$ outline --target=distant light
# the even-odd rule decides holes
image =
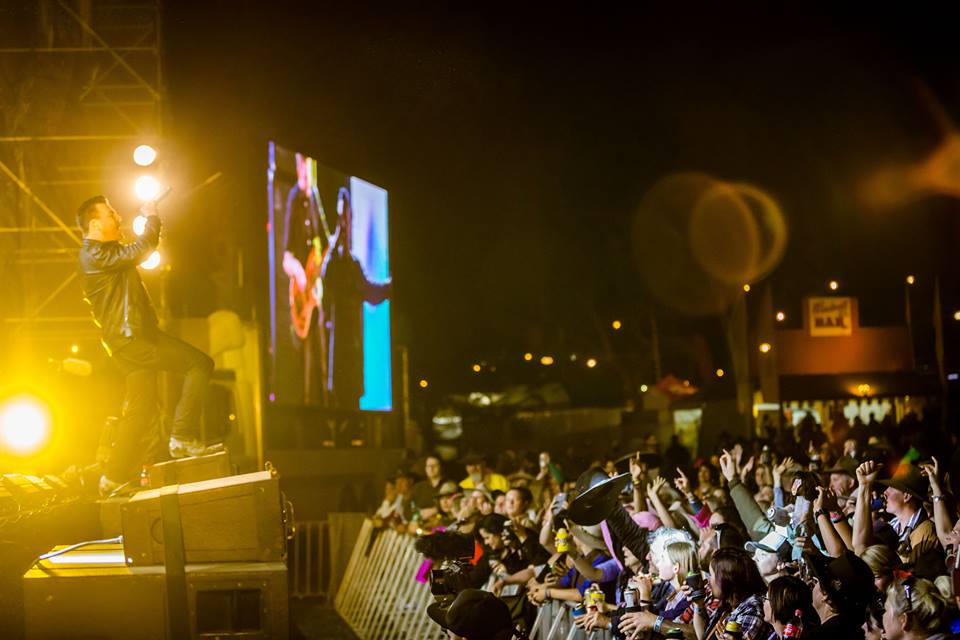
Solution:
[[[772,347],[770,343],[764,342],[759,345],[759,350],[763,353],[767,353],[771,351]]]
[[[574,352],[573,354],[570,354],[569,358],[571,362],[576,362],[577,360],[577,356]]]
[[[688,380],[684,380],[683,382],[683,386],[688,387],[690,386],[690,381]]]
[[[482,368],[480,364],[475,364],[472,366],[472,370],[476,373],[482,372],[481,371]]]
[[[49,437],[51,417],[48,408],[37,398],[24,395],[7,400],[0,408],[0,439],[4,448],[21,455],[33,453],[42,447]]]
[[[615,319],[612,323],[612,329],[617,330],[621,329],[622,325],[621,321]]]
[[[145,216],[139,215],[133,219],[132,226],[134,232],[137,236],[141,236],[144,232],[147,219]]]
[[[911,285],[915,284],[915,276],[911,275],[906,276],[906,284]]]
[[[830,281],[828,286],[831,290],[835,291],[839,288],[839,283],[836,281]]]
[[[429,385],[428,381],[425,379],[420,379],[419,384],[420,388],[427,388]]]
[[[533,354],[528,352],[526,353],[525,353],[523,357],[525,361],[532,361],[533,357]]]
[[[597,364],[597,360],[594,358],[589,358],[586,362],[586,366],[589,368],[595,368]]]
[[[785,313],[782,311],[778,311],[776,314],[776,320],[779,322],[783,322],[785,319]]]
[[[640,391],[645,394],[648,390],[648,385],[644,384],[643,383],[640,387]]]
[[[276,398],[275,393],[271,392],[268,397],[269,401],[271,402],[275,402]]]
[[[540,361],[541,365],[546,366],[550,366],[554,364],[554,358],[551,356],[546,355],[548,356],[545,356],[541,357]]]
[[[152,164],[157,159],[157,151],[149,145],[145,144],[141,144],[134,149],[133,156],[134,161],[137,165],[146,167]]]
[[[236,419],[236,415],[232,413],[231,412],[228,416],[228,420],[231,421],[235,421]]]
[[[718,368],[716,371],[716,376],[721,378],[725,375],[725,371],[721,368]]]
[[[159,266],[161,261],[161,255],[159,251],[155,250],[144,262],[140,263],[140,267],[146,270],[152,270]]]
[[[955,311],[953,315],[954,320],[959,321],[960,321],[960,310],[956,311]]]
[[[960,379],[960,374],[956,373],[951,373],[947,375],[947,380],[951,381],[955,381],[959,379]]]
[[[744,284],[743,286],[743,290],[744,292],[748,292],[751,290],[751,286],[748,284]]]
[[[864,383],[858,385],[857,390],[857,394],[862,397],[870,396],[872,390],[871,385]]]
[[[155,200],[160,193],[160,185],[155,177],[148,175],[142,175],[136,179],[134,186],[134,190],[138,198],[143,201],[148,201]]]
[[[76,344],[72,344],[70,348],[71,353],[76,354],[79,352],[79,346]]]

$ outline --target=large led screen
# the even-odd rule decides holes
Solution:
[[[391,282],[388,249],[388,194],[385,189],[318,164],[310,156],[285,149],[272,142],[268,144],[269,244],[270,288],[269,400],[277,403],[351,410],[392,410],[390,315]]]

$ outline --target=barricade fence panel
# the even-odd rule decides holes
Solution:
[[[425,559],[414,548],[415,538],[389,530],[376,530],[367,518],[362,525],[334,598],[335,609],[361,640],[394,639],[443,640],[445,635],[440,627],[429,618],[425,610],[434,600],[428,584],[418,582],[415,578]],[[548,601],[538,609],[535,623],[530,631],[530,640],[612,640],[612,634],[604,629],[586,633],[574,625],[571,607],[559,601]]]

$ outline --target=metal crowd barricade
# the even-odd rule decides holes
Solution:
[[[334,600],[335,609],[361,640],[373,640],[381,638],[440,639],[445,637],[443,630],[426,615],[426,607],[434,601],[428,585],[416,581],[415,576],[423,560],[422,556],[414,550],[414,538],[388,530],[374,530],[369,519],[364,522],[338,591]]]
[[[414,580],[424,558],[414,549],[414,538],[388,530],[375,530],[370,520],[365,519],[334,601],[335,609],[361,640],[393,639],[442,640],[446,637],[441,628],[428,617],[425,609],[434,601],[428,585]],[[552,599],[540,607],[529,635],[530,640],[612,640],[610,631],[594,631],[589,634],[574,626],[571,606]]]
[[[529,635],[530,640],[612,640],[612,633],[606,630],[594,630],[587,633],[573,624],[572,608],[560,601],[550,600],[540,607]]]

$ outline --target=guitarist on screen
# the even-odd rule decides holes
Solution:
[[[313,161],[297,152],[296,157],[297,183],[291,190],[287,199],[283,261],[281,267],[290,279],[289,292],[292,336],[297,346],[302,350],[304,371],[303,402],[310,404],[327,404],[327,392],[323,382],[326,377],[326,347],[322,304],[323,288],[319,270],[330,245],[330,233],[322,203],[313,176]]]

